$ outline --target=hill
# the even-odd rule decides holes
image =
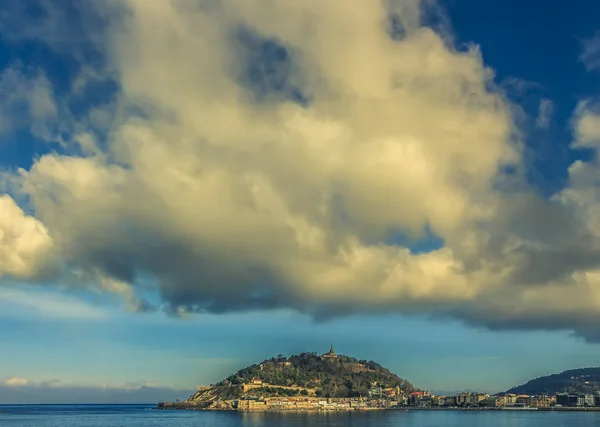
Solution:
[[[592,393],[596,391],[600,391],[600,366],[593,368],[585,368],[569,370],[559,373],[534,379],[522,385],[507,390],[506,393],[537,395],[545,394],[550,395],[561,392],[580,393]]]
[[[246,397],[299,396],[346,397],[367,396],[372,388],[398,388],[405,391],[411,391],[415,388],[410,382],[399,377],[377,363],[342,355],[334,355],[333,351],[321,356],[314,353],[304,353],[287,358],[281,355],[247,367],[242,369],[213,386],[203,388],[189,398],[187,402],[196,402],[235,399]]]

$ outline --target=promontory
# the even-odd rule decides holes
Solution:
[[[169,409],[226,410],[252,411],[311,410],[354,410],[381,409],[393,404],[395,398],[415,390],[412,384],[373,361],[361,360],[348,356],[336,354],[332,346],[329,352],[321,355],[314,353],[304,353],[287,357],[281,355],[247,367],[213,385],[202,387],[184,402],[161,402],[158,408]]]

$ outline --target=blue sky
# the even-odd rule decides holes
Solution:
[[[584,41],[592,38],[597,30],[596,20],[600,12],[600,5],[584,0],[577,0],[569,4],[561,3],[550,4],[540,1],[500,1],[478,2],[473,0],[461,1],[451,1],[446,2],[458,43],[478,43],[484,59],[496,72],[496,80],[510,86],[515,77],[533,85],[525,94],[515,89],[512,96],[527,113],[532,126],[539,111],[540,100],[545,97],[554,103],[554,117],[548,129],[538,130],[529,129],[528,141],[533,151],[530,160],[533,164],[531,181],[544,192],[555,191],[563,186],[567,168],[575,159],[584,158],[585,153],[568,149],[572,139],[569,121],[576,105],[582,98],[595,97],[600,87],[600,82],[597,74],[589,72],[579,59],[582,53]]]
[[[160,399],[181,398],[198,385],[215,382],[240,368],[280,353],[288,355],[306,351],[325,351],[332,342],[337,352],[378,361],[399,374],[438,392],[464,390],[499,391],[536,376],[580,366],[595,366],[599,349],[568,333],[546,332],[493,332],[483,329],[466,327],[455,321],[434,321],[417,317],[387,316],[355,316],[320,324],[302,315],[286,311],[222,316],[200,315],[188,320],[169,318],[161,314],[126,313],[109,305],[92,306],[66,299],[58,311],[42,310],[16,303],[14,295],[9,304],[3,304],[1,319],[7,333],[2,335],[3,369],[7,376],[33,379],[39,386],[59,379],[65,386],[114,387],[114,395],[129,387],[165,387],[150,395]],[[48,394],[30,392],[34,400],[42,401]],[[137,396],[133,392],[130,398],[143,402],[147,395]],[[57,297],[42,293],[42,300]],[[97,402],[108,399],[100,392]],[[4,395],[4,400],[13,401],[14,397]],[[23,392],[19,399],[28,399]]]
[[[0,10],[0,323],[0,402],[140,402],[187,397],[197,385],[214,383],[237,369],[275,355],[326,350],[331,343],[339,353],[375,360],[421,387],[442,393],[463,390],[501,391],[537,376],[598,364],[600,353],[600,241],[597,150],[600,145],[600,5],[593,1],[489,0],[394,1],[339,9],[338,2],[293,2],[273,8],[266,1],[198,3],[116,1],[110,4],[28,0],[7,2]],[[395,16],[393,41],[382,19]]]

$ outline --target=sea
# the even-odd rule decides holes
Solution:
[[[329,413],[325,412],[285,413],[259,413],[157,410],[151,405],[0,405],[0,427],[235,427],[239,426],[250,427],[398,427],[471,427],[475,426],[498,427],[581,427],[600,426],[600,412],[577,412],[573,413],[524,411],[407,411],[400,410],[382,411]]]

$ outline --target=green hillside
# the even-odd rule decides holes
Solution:
[[[398,387],[406,392],[415,389],[410,382],[397,376],[376,362],[357,359],[349,356],[337,355],[331,358],[319,356],[314,353],[304,353],[287,358],[281,355],[244,368],[211,387],[201,390],[191,397],[192,401],[239,398],[245,395],[260,396],[289,395],[287,396],[310,395],[326,397],[353,397],[366,396],[373,387],[391,388]],[[253,380],[262,381],[263,385],[244,392],[242,385],[251,383]]]
[[[522,385],[507,390],[506,393],[538,395],[544,394],[551,395],[561,392],[582,393],[592,393],[596,391],[600,391],[600,366],[593,368],[585,368],[569,370],[559,373],[534,379]]]

